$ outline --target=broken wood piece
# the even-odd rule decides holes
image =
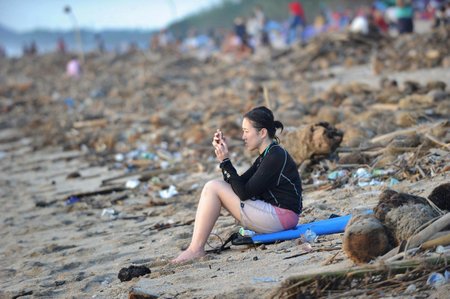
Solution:
[[[398,246],[394,248],[389,251],[379,258],[378,260],[384,261],[389,259],[393,257],[398,254],[400,250],[400,246]]]
[[[446,235],[438,237],[439,238],[432,239],[423,243],[421,247],[423,249],[431,249],[436,247],[440,245],[445,246],[446,246],[450,244],[450,233],[447,233]]]
[[[398,105],[396,104],[385,104],[379,103],[370,106],[369,109],[372,110],[396,111],[398,110]]]
[[[409,239],[407,244],[405,248],[405,252],[408,248],[412,248],[420,246],[422,244],[427,241],[434,235],[450,225],[450,213],[447,213],[436,220],[418,233],[414,235]]]
[[[445,124],[447,122],[443,121],[432,123],[431,124],[415,126],[410,128],[404,129],[403,129],[375,137],[370,140],[370,142],[374,144],[378,143],[389,142],[393,140],[396,136],[414,134],[426,132],[440,126]]]
[[[155,163],[154,161],[147,159],[141,159],[137,160],[132,160],[128,162],[127,163],[127,164],[138,167],[146,167],[150,166],[150,165]]]
[[[336,257],[340,252],[338,252],[334,254],[326,260],[320,265],[325,266],[330,264],[334,262],[332,261],[334,261]]]
[[[125,187],[113,186],[115,187],[102,188],[98,190],[89,192],[87,192],[72,194],[68,196],[64,197],[63,201],[64,200],[68,199],[66,198],[75,197],[80,198],[89,196],[98,195],[102,195],[109,194],[115,192],[120,192],[126,190],[126,188]]]
[[[110,199],[111,204],[115,204],[128,198],[128,194],[126,194],[125,192],[121,194],[118,194],[114,196]]]
[[[410,260],[398,261],[390,263],[380,262],[375,264],[371,264],[349,269],[346,267],[338,270],[317,272],[315,271],[309,274],[302,274],[289,277],[283,281],[280,287],[273,292],[271,298],[296,298],[306,294],[312,294],[307,291],[312,289],[312,284],[317,283],[318,279],[322,282],[332,281],[333,283],[327,284],[327,288],[320,290],[324,293],[329,295],[329,291],[337,292],[336,286],[341,285],[343,287],[342,291],[351,287],[343,282],[352,282],[359,278],[367,284],[367,279],[371,277],[375,279],[379,279],[380,275],[386,275],[391,278],[397,274],[405,273],[420,267],[426,266],[433,267],[433,269],[441,268],[446,266],[450,258],[447,254],[443,256]],[[385,279],[381,282],[385,283]],[[319,297],[327,297],[325,295]],[[367,293],[367,290],[362,291]],[[340,280],[343,284],[339,283]]]
[[[108,124],[108,120],[104,118],[100,118],[102,119],[97,119],[82,121],[75,122],[73,125],[73,128],[78,129],[89,127],[103,127],[107,125]]]
[[[424,136],[431,141],[441,146],[442,147],[449,149],[450,149],[450,144],[446,144],[442,142],[435,137],[428,133],[427,132]]]

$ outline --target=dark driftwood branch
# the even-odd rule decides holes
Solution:
[[[346,279],[353,278],[357,279],[367,277],[367,275],[373,276],[384,275],[388,274],[393,275],[403,273],[410,271],[424,265],[429,265],[435,267],[443,266],[447,265],[450,260],[450,255],[446,255],[444,256],[432,257],[424,259],[419,259],[399,261],[386,264],[382,262],[372,265],[367,265],[351,269],[347,269],[335,271],[324,271],[319,273],[311,274],[296,275],[288,278],[283,282],[281,287],[272,294],[272,298],[297,298],[302,287],[306,287],[317,280],[327,280]]]

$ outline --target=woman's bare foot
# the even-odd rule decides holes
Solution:
[[[189,248],[184,251],[176,258],[171,261],[171,263],[179,263],[188,261],[199,258],[204,256],[205,254],[204,250],[198,251],[194,251]]]

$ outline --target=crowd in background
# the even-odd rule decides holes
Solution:
[[[177,37],[169,30],[165,29],[151,36],[148,47],[152,51],[170,51],[180,53],[192,53],[201,58],[206,58],[216,53],[231,54],[238,58],[252,55],[264,49],[274,49],[279,50],[286,49],[295,44],[306,43],[314,37],[325,32],[349,31],[366,35],[396,35],[414,32],[414,20],[421,19],[427,19],[433,22],[433,27],[440,27],[450,23],[450,0],[418,0],[414,1],[402,0],[375,0],[371,6],[361,6],[355,9],[332,10],[323,5],[319,15],[313,16],[306,11],[300,1],[292,1],[287,8],[291,17],[283,21],[277,21],[269,19],[261,6],[255,6],[250,15],[236,17],[232,24],[232,29],[219,29],[206,31],[202,29],[189,29],[185,37]],[[23,47],[23,55],[35,55],[38,51],[36,44],[32,42]],[[106,50],[105,44],[100,35],[95,35],[96,51],[102,53]],[[65,53],[67,49],[63,39],[58,39],[56,47],[56,52]],[[119,51],[134,52],[140,49],[136,43],[129,43],[125,49],[115,49]],[[6,55],[5,51],[0,45],[0,56]]]
[[[233,53],[240,56],[250,55],[264,48],[279,49],[286,49],[297,43],[306,43],[314,37],[325,32],[337,32],[346,30],[365,35],[400,35],[414,32],[414,19],[426,19],[433,22],[433,27],[445,26],[450,23],[450,1],[442,0],[424,0],[420,1],[396,0],[377,0],[370,6],[361,6],[356,9],[332,10],[324,6],[318,16],[308,16],[300,1],[292,1],[287,8],[290,14],[290,18],[282,22],[268,19],[261,6],[256,6],[249,16],[240,16],[234,19],[233,30],[221,30],[204,33],[191,29],[185,38],[177,40],[169,31],[165,30],[154,36],[151,45],[154,50],[166,49],[172,45],[179,51],[184,52],[194,51],[202,55],[207,55],[213,51],[219,51],[223,53]]]

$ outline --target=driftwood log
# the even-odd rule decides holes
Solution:
[[[386,229],[380,221],[373,215],[359,215],[352,218],[346,228],[343,239],[343,249],[347,256],[353,261],[357,263],[366,263],[375,258],[387,252],[391,247]]]
[[[335,152],[342,141],[343,135],[344,133],[325,122],[322,122],[304,127],[292,132],[287,133],[285,137],[283,137],[283,144],[294,159],[298,165],[306,160],[315,159],[326,157]]]

